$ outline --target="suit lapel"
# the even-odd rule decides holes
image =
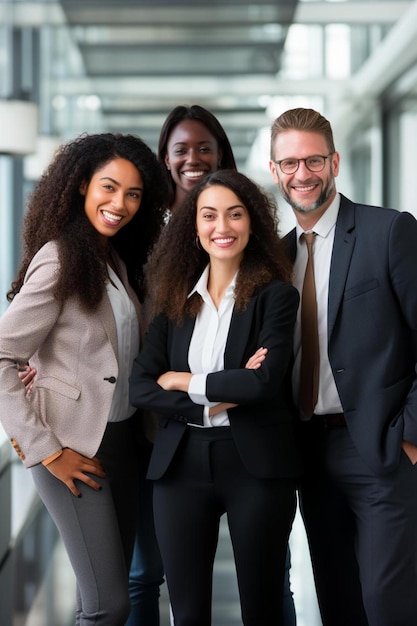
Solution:
[[[171,338],[168,339],[170,345],[169,350],[171,357],[171,362],[174,370],[187,372],[190,371],[188,360],[188,353],[195,324],[197,318],[191,317],[187,317],[179,328],[170,324],[170,332]]]
[[[336,227],[330,269],[328,311],[328,337],[330,338],[336,319],[343,295],[351,259],[355,243],[356,237],[354,233],[355,225],[355,205],[341,194],[341,202]],[[297,249],[296,236],[296,230],[292,229],[285,237],[284,240],[287,246],[287,253],[291,261],[295,261]]]
[[[117,271],[120,278],[127,292],[129,297],[133,303],[135,307],[138,319],[141,320],[142,315],[140,302],[136,293],[131,286],[128,279],[127,270],[125,265],[117,254],[113,251],[113,258],[116,265]]]
[[[112,308],[109,298],[106,291],[104,291],[103,297],[97,312],[97,314],[103,326],[116,356],[117,359],[118,357],[117,332],[116,325]]]
[[[344,292],[347,277],[356,238],[354,230],[355,228],[355,205],[345,197],[341,195],[341,203],[337,220],[330,269],[328,311],[328,337],[330,339]]]
[[[296,258],[297,251],[296,230],[294,227],[284,238],[283,241],[285,246],[285,250],[288,257],[293,264]]]
[[[103,297],[98,311],[98,315],[103,325],[117,359],[118,359],[118,353],[117,330],[112,307],[106,291],[104,291]],[[129,297],[132,301],[135,307],[139,324],[140,316],[140,304],[135,292],[130,285],[128,279],[126,267],[114,250],[112,255],[116,266],[117,273],[124,286]]]
[[[244,311],[238,311],[234,308],[232,315],[230,328],[225,350],[224,363],[224,367],[227,369],[241,367],[242,360],[249,336],[257,298],[257,296],[253,296],[250,300],[247,307]]]

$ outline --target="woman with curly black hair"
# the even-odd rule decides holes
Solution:
[[[147,276],[155,315],[141,351],[135,360],[130,381],[130,400],[133,405],[158,412],[162,417],[147,476],[154,481],[154,506],[155,522],[176,626],[211,626],[211,597],[213,566],[217,543],[220,517],[226,512],[234,551],[244,625],[268,626],[283,624],[282,599],[287,542],[295,512],[295,486],[300,467],[286,376],[292,353],[293,331],[299,299],[297,291],[290,285],[291,269],[277,232],[276,203],[248,178],[233,170],[217,170],[195,187],[183,204],[174,211],[153,252]]]
[[[165,174],[152,151],[138,137],[105,133],[82,136],[62,146],[36,187],[30,199],[24,227],[24,258],[8,296],[11,304],[0,320],[0,419],[18,456],[31,471],[39,494],[58,527],[76,576],[77,586],[76,625],[123,626],[129,613],[128,583],[127,578],[134,538],[138,474],[135,441],[137,417],[128,400],[128,379],[133,359],[137,353],[144,324],[141,303],[144,291],[143,266],[161,228],[166,204]],[[37,378],[29,399],[16,374],[16,363],[23,366],[30,360],[37,371]]]

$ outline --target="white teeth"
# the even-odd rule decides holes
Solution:
[[[310,191],[314,189],[315,187],[315,185],[310,185],[312,186],[297,186],[293,188],[297,191],[302,191],[300,192],[306,191]]]
[[[107,211],[104,211],[102,212],[105,219],[114,223],[116,223],[115,224],[120,222],[122,218],[122,216],[116,215]]]
[[[234,238],[224,238],[222,239],[214,239],[215,243],[222,244],[232,243],[234,240]]]
[[[183,175],[190,178],[195,178],[203,176],[206,173],[202,171],[186,171],[188,172],[183,172]]]

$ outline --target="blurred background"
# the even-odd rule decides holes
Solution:
[[[230,138],[239,169],[276,194],[268,169],[270,125],[275,117],[288,108],[307,106],[319,110],[331,121],[341,161],[338,189],[356,201],[387,206],[417,214],[414,185],[417,162],[417,0],[62,0],[0,0],[0,314],[6,307],[5,296],[21,255],[20,230],[26,199],[59,143],[85,132],[118,131],[138,134],[156,151],[160,128],[169,111],[178,104],[201,104],[216,115]],[[11,455],[9,443],[0,431],[0,619],[2,626],[69,626],[73,609],[73,580],[55,530],[34,492],[28,474]],[[293,556],[292,580],[299,626],[319,626],[307,550],[301,522],[297,516],[291,541]],[[226,527],[222,528],[222,537],[216,566],[217,600],[214,625],[223,626],[239,624],[239,610]],[[291,211],[279,197],[282,234],[294,225]],[[166,591],[162,600],[164,625],[168,623]]]

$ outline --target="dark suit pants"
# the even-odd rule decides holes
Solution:
[[[406,455],[401,451],[399,466],[394,472],[381,476],[375,475],[358,454],[346,427],[327,429],[315,423],[303,425],[305,461],[305,475],[300,492],[300,505],[308,537],[320,607],[324,626],[415,626],[417,622],[417,465],[413,466]]]
[[[217,545],[220,518],[226,512],[234,553],[244,626],[277,626],[282,624],[282,595],[287,542],[295,512],[295,492],[294,481],[290,479],[258,479],[248,473],[241,461],[228,427],[205,429],[188,427],[173,462],[164,477],[154,483],[154,512],[157,535],[161,551],[176,626],[211,626],[212,583],[213,565]]]

